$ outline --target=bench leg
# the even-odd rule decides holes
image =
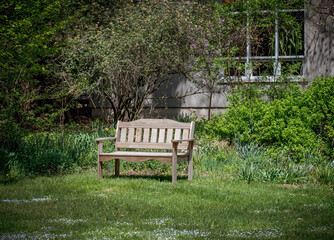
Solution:
[[[103,173],[103,169],[102,162],[99,161],[99,160],[98,158],[98,163],[97,170],[98,179],[102,178]]]
[[[173,148],[172,163],[172,181],[173,183],[177,182],[177,152],[175,148]]]
[[[192,180],[193,178],[193,149],[192,151],[193,145],[191,144],[189,152],[188,168],[188,180]]]
[[[188,180],[192,180],[193,178],[193,159],[191,159],[193,158],[189,159],[188,164]]]
[[[174,163],[173,161],[172,168],[172,181],[173,183],[177,182],[177,163],[176,162]]]
[[[97,171],[98,179],[102,178],[103,173],[103,169],[102,162],[100,160],[100,156],[99,154],[103,152],[103,143],[104,142],[100,141],[98,143],[98,152],[97,167]]]
[[[115,177],[119,177],[120,171],[120,160],[119,159],[115,159]]]

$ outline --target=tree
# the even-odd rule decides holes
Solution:
[[[245,37],[246,29],[239,23],[237,25],[235,19],[229,17],[226,11],[226,6],[221,4],[215,3],[212,8],[209,7],[194,19],[189,25],[184,28],[180,28],[180,30],[185,36],[188,39],[192,58],[191,70],[188,78],[195,83],[198,87],[202,89],[203,93],[207,95],[209,100],[208,107],[208,115],[207,117],[210,121],[213,95],[216,93],[220,93],[225,91],[224,86],[234,83],[230,73],[231,69],[234,68],[240,71],[242,67],[237,59],[233,59],[242,49],[242,41]]]
[[[77,31],[76,36],[68,40],[68,47],[64,50],[60,62],[59,75],[63,78],[71,93],[78,95],[87,93],[91,96],[99,96],[102,105],[111,107],[114,121],[127,119],[131,120],[137,118],[142,111],[145,103],[147,104],[149,96],[155,91],[175,73],[183,71],[187,58],[186,40],[179,34],[178,27],[181,17],[189,15],[189,10],[185,8],[187,3],[183,4],[161,0],[153,0],[130,3],[117,11],[108,26],[91,26],[87,29]]]
[[[119,8],[122,4],[117,1],[95,0],[80,2],[73,0],[8,0],[0,2],[0,70],[0,120],[5,120],[20,124],[24,127],[37,128],[50,126],[68,109],[70,96],[62,81],[54,75],[52,65],[64,46],[67,38],[79,24],[83,28],[89,24],[100,24],[109,20],[100,14],[100,9],[108,9],[108,13],[112,16],[115,8]]]
[[[57,84],[51,79],[47,77],[49,66],[47,60],[53,57],[59,50],[62,46],[62,38],[60,33],[64,28],[68,20],[63,11],[63,4],[68,2],[54,1],[13,1],[9,0],[0,4],[0,14],[2,22],[0,29],[0,39],[1,43],[0,52],[0,96],[1,100],[0,113],[1,119],[5,119],[17,122],[26,123],[23,125],[28,126],[35,123],[35,114],[50,113],[50,106],[45,99],[58,98],[54,93],[58,93]]]

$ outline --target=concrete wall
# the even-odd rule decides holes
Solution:
[[[145,117],[177,117],[195,115],[203,117],[208,115],[209,103],[209,96],[205,89],[199,89],[199,87],[193,83],[189,81],[182,75],[175,75],[169,82],[165,84],[153,95],[151,100],[147,103],[143,115]],[[222,93],[215,93],[213,96],[211,108],[211,113],[223,112],[228,106],[228,104],[224,92],[229,92],[230,88],[228,89],[217,89]]]

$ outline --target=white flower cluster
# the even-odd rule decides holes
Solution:
[[[305,207],[315,208],[319,209],[323,208],[327,208],[331,206],[330,204],[326,203],[320,203],[316,204],[304,204]]]
[[[37,232],[29,233],[25,232],[15,233],[6,233],[2,235],[0,235],[0,240],[20,240],[24,239],[35,240],[40,240],[59,239],[63,239],[71,237],[71,234],[54,234],[47,232],[43,232]]]
[[[271,228],[273,229],[259,230],[242,231],[235,229],[236,230],[231,230],[226,234],[222,234],[220,235],[224,237],[235,238],[255,238],[260,239],[273,238],[277,238],[282,236],[281,230],[279,229]]]
[[[63,223],[71,225],[81,222],[87,222],[87,220],[81,219],[73,219],[65,218],[61,218],[59,219],[50,219],[49,222]]]
[[[144,224],[152,225],[156,225],[160,226],[162,225],[166,225],[167,222],[169,222],[169,223],[173,221],[173,219],[169,218],[156,218],[154,219],[146,219],[144,222]]]
[[[314,227],[314,226],[309,229],[311,232],[324,232],[331,231],[333,229],[334,225],[334,224],[329,225],[331,226],[326,226]]]
[[[47,197],[43,198],[35,198],[28,200],[24,199],[20,200],[16,199],[11,199],[11,200],[9,199],[1,200],[2,202],[11,203],[25,203],[38,202],[49,201],[53,200]],[[56,200],[58,199],[53,199]]]

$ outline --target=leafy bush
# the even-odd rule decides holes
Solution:
[[[217,137],[221,139],[226,139],[231,142],[237,137],[241,142],[248,143],[252,141],[256,141],[261,145],[265,145],[271,147],[269,153],[274,154],[271,156],[276,156],[283,150],[296,162],[303,162],[305,152],[316,152],[321,153],[326,158],[333,158],[334,136],[334,77],[318,77],[304,93],[299,86],[290,84],[284,93],[280,92],[279,98],[271,95],[270,100],[266,100],[266,91],[260,90],[253,87],[249,87],[239,90],[234,90],[232,96],[229,97],[229,108],[224,115],[216,115],[212,119],[205,127],[206,132],[213,138]]]
[[[325,144],[324,150],[325,154],[329,156],[333,159],[334,155],[334,76],[328,77],[322,76],[315,79],[312,83],[311,87],[307,89],[303,97],[303,101],[306,107],[310,109],[311,115],[307,116],[312,130],[319,135]]]
[[[224,115],[220,114],[213,116],[211,121],[205,126],[206,131],[214,138],[217,137],[221,139],[225,139],[231,142],[237,136],[243,142],[249,142],[254,131],[254,123],[259,121],[264,114],[265,108],[264,100],[259,97],[260,92],[259,92],[252,88],[248,88],[243,91],[234,89],[232,95],[228,97],[229,107],[226,111]]]

